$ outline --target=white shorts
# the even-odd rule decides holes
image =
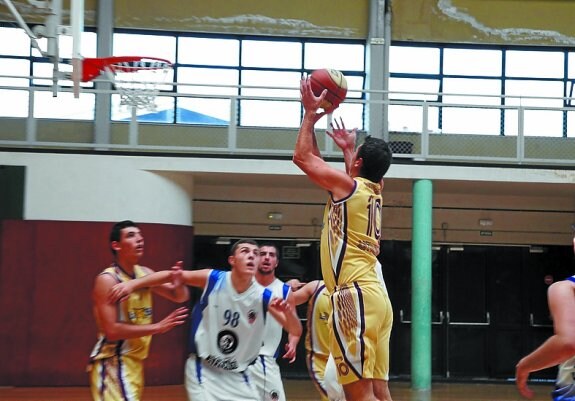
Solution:
[[[338,381],[335,361],[332,355],[330,354],[326,364],[326,366],[322,384],[327,393],[329,401],[345,401],[345,394],[342,385]]]
[[[255,388],[251,382],[247,372],[236,372],[220,370],[204,363],[191,353],[186,362],[185,371],[185,384],[188,400],[193,401],[261,401],[255,392]]]
[[[286,399],[280,370],[276,360],[270,356],[260,355],[252,365],[247,369],[251,380],[255,387],[260,400],[265,401],[286,401]]]

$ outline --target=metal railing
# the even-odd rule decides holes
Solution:
[[[406,93],[377,94],[381,100],[367,101],[348,96],[346,103],[365,106],[366,114],[381,112],[380,120],[387,112],[390,130],[379,134],[390,142],[395,157],[424,161],[482,163],[495,163],[505,165],[548,165],[571,168],[575,166],[575,109],[568,107],[550,107],[523,105],[520,98],[519,105],[503,105],[477,101],[488,96],[457,94],[414,94],[420,96],[448,96],[467,97],[463,103],[452,103],[421,100],[399,100],[394,98]],[[228,124],[172,124],[140,122],[134,108],[127,121],[106,121],[110,126],[110,137],[103,141],[94,139],[94,120],[66,120],[35,117],[35,97],[40,92],[51,92],[52,88],[45,86],[0,86],[1,91],[28,91],[28,115],[20,117],[1,116],[0,147],[101,150],[116,151],[161,152],[266,156],[274,157],[291,155],[297,134],[297,121],[290,127],[249,126],[239,124],[242,101],[277,102],[299,102],[297,97],[245,96],[230,96],[187,93],[162,92],[160,96],[181,99],[223,99],[229,103]],[[491,125],[501,125],[501,133],[461,132],[449,132],[445,129],[431,128],[430,121],[441,116],[441,127],[450,125],[448,114],[450,110],[471,110],[480,116],[490,112],[495,119]],[[529,122],[539,113],[550,113],[558,113],[563,126],[563,135],[551,136],[545,131],[540,135],[526,134]],[[317,129],[318,143],[325,157],[341,157],[341,153],[323,131]],[[410,109],[404,117],[410,126],[394,130],[394,107]],[[81,93],[116,94],[115,90],[83,89]],[[60,92],[71,93],[73,88],[63,87]],[[468,121],[469,126],[477,126],[478,121]],[[537,98],[529,98],[528,104],[535,103]],[[552,98],[541,97],[542,104]],[[565,99],[557,98],[562,104],[567,104]],[[569,121],[573,127],[565,129]],[[293,88],[269,88],[274,89],[297,89]],[[332,116],[328,116],[327,127]],[[16,77],[22,79],[33,77]]]

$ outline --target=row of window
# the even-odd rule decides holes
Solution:
[[[133,55],[152,56],[174,61],[174,69],[160,78],[167,84],[158,86],[165,96],[157,96],[157,111],[138,110],[138,120],[167,123],[229,124],[232,108],[231,96],[242,96],[237,109],[238,123],[243,126],[297,127],[300,121],[299,82],[301,76],[317,68],[329,67],[344,71],[349,85],[348,99],[337,112],[345,117],[346,125],[365,129],[366,48],[363,43],[355,41],[227,36],[140,32],[118,32],[113,35],[113,55]],[[493,135],[517,135],[522,125],[525,135],[562,137],[575,137],[575,116],[570,103],[575,77],[575,52],[557,48],[514,48],[394,43],[390,48],[389,107],[389,130],[396,131],[421,132],[424,120],[430,132]],[[41,118],[94,119],[95,95],[85,92],[76,100],[71,93],[60,91],[56,97],[52,97],[53,64],[30,46],[30,40],[21,29],[0,26],[0,87],[27,87],[32,85],[43,90],[34,94],[34,117]],[[0,89],[2,95],[12,99],[0,112],[0,116],[23,117],[28,115],[29,94],[27,90]],[[82,37],[82,56],[96,57],[96,33],[86,31]],[[122,108],[120,95],[112,95],[112,120],[130,119],[131,108]],[[61,35],[59,42],[59,55],[68,60],[72,53],[72,38]],[[142,80],[142,74],[123,74],[122,80]],[[71,72],[71,65],[59,63],[60,72]],[[517,108],[518,104],[527,107],[522,121]],[[63,79],[58,84],[71,87],[71,81]],[[47,48],[46,39],[40,39],[40,48]],[[86,83],[83,87],[93,87],[93,83]]]

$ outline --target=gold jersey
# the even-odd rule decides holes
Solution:
[[[335,289],[356,282],[360,284],[365,283],[380,283],[375,269],[377,257],[379,253],[379,240],[381,235],[382,215],[382,204],[381,185],[360,177],[356,177],[354,189],[350,195],[342,200],[336,201],[330,196],[325,208],[321,240],[321,263],[323,280],[329,292],[333,293]]]
[[[318,286],[308,301],[307,315],[307,331],[305,341],[305,345],[307,353],[327,360],[329,353],[329,328],[328,323],[331,312],[331,305],[330,296],[325,287],[324,282],[319,282]]]
[[[101,327],[101,324],[96,313],[96,321],[98,328],[98,340],[94,348],[90,357],[92,361],[118,356],[127,356],[139,360],[144,360],[148,355],[152,335],[114,341],[110,341],[106,339]],[[148,287],[132,292],[126,300],[116,303],[118,314],[118,321],[135,325],[148,324],[152,324],[152,293]],[[131,277],[116,265],[112,265],[99,274],[111,274],[119,283],[128,281],[134,278],[139,278],[147,274],[141,266],[136,265],[134,269],[134,277]]]

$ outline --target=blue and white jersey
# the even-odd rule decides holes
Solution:
[[[200,300],[194,307],[192,314],[192,322],[190,334],[190,352],[195,354],[210,366],[227,371],[242,372],[258,357],[264,337],[264,331],[268,306],[272,293],[254,280],[251,286],[242,293],[237,293],[231,282],[231,273],[212,269]]]
[[[277,358],[279,353],[283,331],[282,325],[275,319],[272,317],[265,322],[265,333],[263,345],[259,354],[274,357],[272,358]],[[288,297],[291,290],[290,286],[286,284],[282,281],[276,278],[272,283],[265,288],[271,291],[273,298],[279,298],[286,300]]]

